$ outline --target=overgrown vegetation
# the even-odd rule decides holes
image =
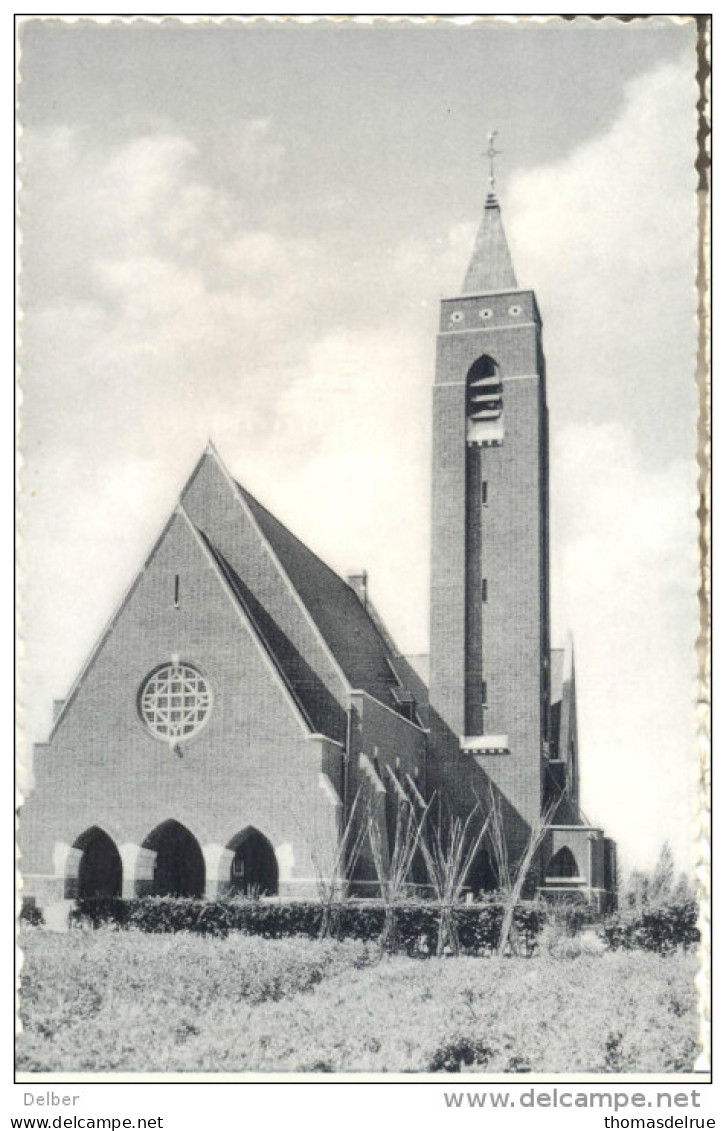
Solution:
[[[486,817],[479,807],[467,821],[427,827],[428,809],[416,817],[408,806],[399,807],[391,860],[386,860],[374,823],[366,822],[381,899],[352,900],[345,876],[361,850],[361,835],[350,821],[340,857],[318,867],[318,900],[292,902],[238,898],[216,902],[172,897],[80,902],[74,907],[71,931],[58,935],[42,930],[37,911],[23,915],[22,1017],[25,1030],[19,1042],[18,1068],[28,1071],[169,1071],[656,1072],[691,1071],[698,1054],[694,950],[699,938],[695,900],[673,900],[678,891],[664,853],[644,898],[629,901],[624,911],[603,920],[585,903],[524,901],[525,882],[541,839],[537,830],[510,867],[494,800]],[[466,876],[486,835],[505,881],[501,892],[476,902],[463,902]],[[411,902],[409,882],[418,851],[426,866],[433,898]]]
[[[25,955],[21,1014],[25,1030],[18,1043],[18,1068],[25,1071],[211,1071],[606,1072],[690,1072],[698,1052],[696,1032],[695,954],[677,952],[666,957],[641,951],[619,951],[564,960],[542,953],[529,962],[497,957],[418,961],[384,954],[376,944],[301,938],[272,940],[234,934],[226,938],[197,937],[185,932],[157,935],[107,927],[56,934],[24,926],[22,944]]]
[[[700,939],[700,933],[697,924],[697,907],[694,901],[629,911],[608,919],[603,923],[602,930],[606,944],[612,949],[642,949],[663,954],[671,953],[679,948],[687,949],[696,946]]]

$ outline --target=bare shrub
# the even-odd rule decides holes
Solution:
[[[322,911],[319,934],[320,939],[338,936],[342,908],[349,894],[352,876],[367,834],[367,822],[362,811],[361,794],[358,790],[332,856],[314,835],[307,835],[311,858],[315,875],[316,887]]]
[[[384,924],[379,943],[382,949],[396,950],[398,946],[398,924],[397,909],[404,902],[415,856],[420,844],[428,806],[419,820],[410,803],[400,800],[397,807],[393,848],[387,868],[385,864],[380,827],[372,813],[368,812],[368,834],[384,912]]]
[[[441,814],[434,828],[421,838],[420,844],[430,882],[433,886],[439,910],[439,924],[436,953],[438,958],[443,955],[448,946],[455,956],[461,951],[457,927],[455,909],[461,898],[469,871],[487,830],[489,819],[483,817],[481,807],[477,804],[463,821],[460,817],[449,818],[445,833],[442,829],[443,820]],[[471,826],[479,814],[481,822],[475,832]]]
[[[495,858],[501,887],[504,910],[497,953],[502,956],[508,948],[515,954],[520,953],[517,932],[513,929],[515,912],[521,900],[525,883],[529,875],[532,865],[556,810],[558,802],[554,801],[545,810],[538,821],[531,826],[528,841],[514,868],[510,866],[506,833],[499,797],[490,785],[490,806],[489,813],[490,841]]]

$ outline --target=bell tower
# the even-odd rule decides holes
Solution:
[[[548,748],[549,700],[548,428],[540,316],[533,291],[519,288],[508,248],[492,175],[483,215],[461,295],[441,300],[433,406],[433,464],[430,699],[432,711],[432,784],[459,795],[459,806],[471,809],[471,773],[464,770],[473,760],[502,790],[528,824],[539,818]]]

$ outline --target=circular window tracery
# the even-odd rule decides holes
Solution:
[[[212,695],[209,686],[199,671],[188,663],[171,662],[153,671],[143,684],[139,693],[138,705],[141,719],[157,737],[172,740],[189,737],[201,728],[209,713],[212,702]]]

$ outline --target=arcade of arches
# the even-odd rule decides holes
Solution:
[[[178,821],[170,819],[157,826],[146,838],[140,848],[132,845],[118,847],[104,829],[94,826],[79,836],[68,853],[65,864],[64,887],[65,898],[89,899],[151,895],[155,896],[214,897],[234,892],[249,895],[275,895],[278,891],[279,869],[273,845],[258,829],[247,827],[230,840],[225,848],[210,846],[203,850],[194,835]]]
[[[257,828],[247,827],[231,839],[223,850],[206,854],[193,834],[178,821],[170,819],[157,826],[146,838],[134,856],[122,853],[109,835],[98,826],[91,827],[77,838],[66,859],[64,891],[66,899],[89,899],[139,896],[143,895],[197,897],[235,894],[271,896],[277,894],[279,882],[278,861],[272,844]],[[497,869],[489,851],[482,847],[473,861],[466,884],[474,892],[491,891],[497,887]],[[580,873],[570,848],[562,847],[550,860],[546,873],[548,879],[578,879]]]

